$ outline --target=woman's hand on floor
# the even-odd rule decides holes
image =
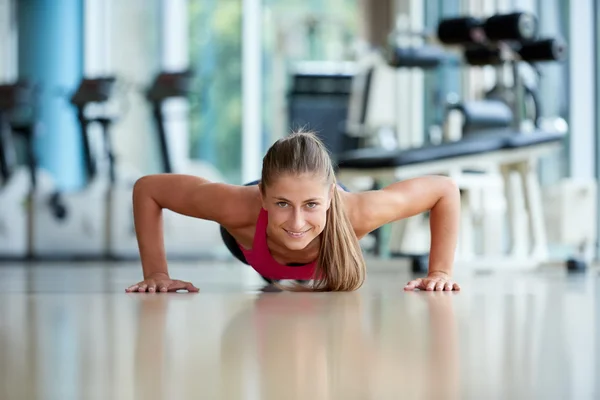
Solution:
[[[180,290],[186,290],[189,292],[198,292],[199,289],[189,282],[177,280],[172,280],[168,275],[161,273],[151,275],[139,283],[138,283],[127,288],[125,292],[148,292],[152,293],[157,292],[174,292]]]
[[[435,271],[430,273],[424,278],[418,278],[408,282],[404,289],[405,290],[413,290],[417,289],[429,291],[459,291],[460,287],[457,283],[453,282],[450,275],[439,271]]]

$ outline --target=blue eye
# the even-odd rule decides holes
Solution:
[[[315,208],[318,204],[314,202],[310,202],[312,203],[307,203],[307,206],[310,208]]]

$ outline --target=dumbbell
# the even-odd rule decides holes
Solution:
[[[486,19],[482,19],[474,17],[464,17],[444,19],[438,24],[437,35],[439,40],[443,43],[451,45],[454,44],[483,43],[487,41],[517,41],[521,42],[530,41],[536,37],[538,28],[537,19],[533,14],[522,12],[516,12],[508,14],[497,14]]]
[[[487,38],[492,41],[510,41],[512,40],[521,42],[533,40],[537,36],[538,30],[537,18],[533,14],[520,12],[494,15],[486,20],[484,26],[484,30]]]
[[[481,19],[473,17],[461,17],[457,18],[442,19],[438,25],[437,36],[442,43],[451,45],[456,44],[479,43],[484,40],[483,22]]]
[[[472,66],[497,65],[501,65],[503,62],[501,51],[499,48],[495,47],[491,48],[483,45],[468,45],[464,52],[464,59],[466,63]]]
[[[533,62],[550,61],[560,61],[564,59],[566,55],[566,47],[565,43],[557,39],[550,38],[526,43],[515,51],[523,61]],[[489,47],[482,45],[471,44],[467,46],[464,52],[464,58],[466,63],[472,66],[495,65],[501,65],[503,61],[500,48],[494,47]]]
[[[566,56],[566,44],[560,40],[551,38],[547,39],[539,40],[523,44],[517,51],[522,60],[531,62],[550,61],[558,61],[563,60]]]

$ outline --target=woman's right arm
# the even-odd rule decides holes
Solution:
[[[143,272],[144,281],[130,287],[127,291],[146,291],[155,286],[152,291],[161,291],[160,282],[171,284],[168,271],[164,241],[162,210],[167,209],[186,216],[208,220],[230,227],[243,226],[251,222],[253,217],[251,208],[246,206],[254,202],[249,201],[251,194],[251,188],[220,183],[214,183],[200,177],[176,174],[158,174],[143,177],[137,181],[134,187],[132,199],[135,229],[138,243]],[[173,287],[169,289],[178,290]]]

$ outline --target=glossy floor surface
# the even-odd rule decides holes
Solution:
[[[172,266],[172,276],[194,282],[202,291],[196,294],[126,294],[123,289],[139,278],[139,267],[134,264],[66,264],[55,263],[29,266],[0,264],[0,399],[338,399],[600,399],[600,278],[596,269],[581,275],[568,275],[561,270],[484,274],[456,273],[462,292],[405,292],[401,289],[410,277],[407,272],[372,269],[368,282],[359,292],[339,294],[300,294],[260,292],[260,279],[238,264],[208,264]]]

